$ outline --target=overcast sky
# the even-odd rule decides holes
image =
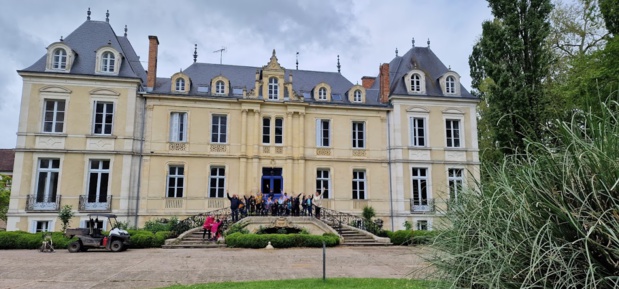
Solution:
[[[464,86],[470,90],[468,57],[475,42],[481,33],[481,23],[492,16],[485,0],[314,0],[174,1],[152,0],[126,1],[77,1],[61,0],[47,1],[19,0],[4,4],[0,12],[0,55],[7,57],[0,62],[0,131],[4,134],[0,141],[0,148],[15,148],[16,135],[23,81],[16,71],[30,66],[46,53],[45,47],[69,34],[86,20],[86,10],[91,7],[91,20],[105,20],[106,9],[110,11],[110,23],[118,36],[123,34],[124,25],[128,25],[128,37],[146,69],[148,52],[148,35],[158,35],[159,43],[158,77],[168,77],[192,64],[194,44],[198,45],[198,62],[219,63],[220,54],[212,52],[224,47],[223,64],[258,66],[266,65],[273,49],[276,49],[279,63],[286,68],[295,69],[295,54],[299,51],[299,70],[337,71],[337,55],[340,55],[341,73],[355,84],[365,75],[376,77],[380,63],[392,61],[397,47],[401,56],[412,47],[411,40],[415,38],[417,46],[427,46],[428,37],[431,42],[430,47],[443,62],[461,75]]]

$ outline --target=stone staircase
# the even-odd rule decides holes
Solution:
[[[375,239],[374,236],[369,234],[369,233],[351,228],[343,227],[341,230],[341,234],[342,240],[340,245],[347,246],[388,246],[392,245],[389,239],[381,238]]]
[[[189,248],[213,248],[226,247],[226,244],[218,244],[214,241],[202,240],[202,228],[196,228],[189,231],[181,237],[175,242],[163,245],[162,248],[166,249]]]

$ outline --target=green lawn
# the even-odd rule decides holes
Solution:
[[[186,289],[190,288],[195,289],[203,288],[212,289],[225,289],[229,288],[240,289],[270,289],[275,288],[298,289],[337,289],[345,288],[358,289],[371,289],[375,288],[384,289],[394,288],[403,289],[420,289],[431,288],[436,283],[429,283],[426,281],[413,281],[404,279],[352,278],[328,278],[324,283],[322,279],[297,279],[270,281],[227,282],[221,283],[197,284],[195,285],[166,287],[165,289]]]

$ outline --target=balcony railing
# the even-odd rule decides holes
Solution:
[[[82,196],[79,196],[79,206],[78,210],[81,212],[111,212],[111,208],[112,196],[108,195],[105,202],[89,202],[88,200],[88,196],[84,195],[80,195]]]
[[[31,212],[56,212],[60,210],[60,205],[61,195],[58,195],[54,198],[47,197],[43,198],[39,198],[37,201],[37,195],[28,195],[26,203],[26,211]]]
[[[435,204],[434,199],[424,199],[420,200],[410,199],[410,209],[411,213],[430,213],[435,211]]]

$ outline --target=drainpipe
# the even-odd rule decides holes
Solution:
[[[390,118],[390,111],[387,111],[387,122],[388,130],[387,128],[388,140],[388,159],[389,181],[389,186],[390,208],[391,231],[394,231],[394,218],[393,205],[392,184],[392,172],[391,151],[391,139]]]
[[[143,157],[144,135],[145,125],[146,103],[146,99],[143,93],[142,95],[143,101],[142,113],[141,118],[140,141],[139,156],[138,171],[137,190],[136,195],[135,216],[134,227],[136,228],[138,227],[139,207],[139,202],[141,187],[141,176]]]

